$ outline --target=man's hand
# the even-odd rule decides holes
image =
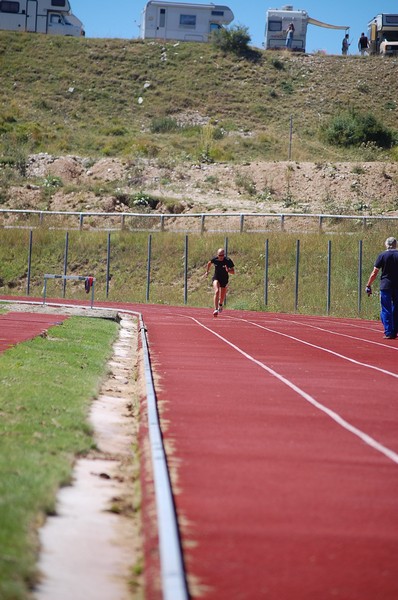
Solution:
[[[365,291],[369,298],[370,295],[372,295],[372,290],[371,286],[366,286]]]

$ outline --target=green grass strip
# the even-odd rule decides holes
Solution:
[[[104,368],[111,353],[111,346],[117,335],[117,325],[114,321],[97,318],[72,317],[60,325],[49,330],[47,337],[40,337],[28,342],[22,343],[0,355],[0,599],[5,600],[26,600],[36,581],[36,566],[38,547],[37,528],[43,520],[43,515],[54,513],[57,488],[70,482],[72,468],[75,456],[87,453],[94,445],[91,429],[87,419],[90,402],[97,394],[104,375]]]

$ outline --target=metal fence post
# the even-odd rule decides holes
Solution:
[[[47,279],[48,278],[44,277],[43,295],[43,305],[45,304],[47,292]]]
[[[241,214],[240,217],[240,233],[243,233],[244,229],[244,214]]]
[[[147,258],[147,272],[146,293],[146,299],[147,303],[149,301],[150,291],[150,283],[151,261],[151,254],[152,240],[152,236],[150,233],[148,237]]]
[[[185,236],[184,258],[184,302],[185,306],[187,304],[188,294],[188,235]]]
[[[295,310],[297,313],[298,307],[298,303],[299,281],[299,273],[300,251],[300,242],[299,238],[296,242],[296,258],[295,279]]]
[[[363,253],[363,241],[359,239],[358,258],[358,314],[362,313],[361,312],[362,289],[362,275]]]
[[[111,241],[111,236],[110,232],[108,232],[107,241],[107,258],[106,279],[106,298],[108,298],[109,292],[110,272],[110,261]]]
[[[330,313],[331,297],[331,262],[332,244],[330,239],[328,242],[327,270],[327,315],[331,314]]]
[[[95,282],[95,278],[92,283],[91,292],[91,308],[93,308],[94,302],[94,292]]]
[[[31,270],[31,266],[32,246],[33,233],[31,229],[30,231],[29,238],[28,259],[28,264],[27,283],[27,287],[26,289],[28,297],[30,293],[30,288]]]
[[[267,237],[265,244],[265,256],[264,277],[264,303],[266,307],[268,304],[268,280],[269,258],[269,241]]]
[[[69,232],[66,232],[65,239],[65,243],[64,262],[64,266],[63,275],[66,276],[67,274],[68,251],[69,245]],[[64,279],[63,282],[63,298],[65,298],[66,292],[66,279]]]
[[[228,237],[225,237],[224,244],[225,257],[227,258],[228,256]],[[225,296],[224,303],[224,308],[227,304],[227,293]]]

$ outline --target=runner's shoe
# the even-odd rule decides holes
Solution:
[[[219,316],[218,315],[219,310],[218,312],[217,308],[215,311],[214,309],[213,316],[215,317]]]
[[[220,303],[218,310],[219,313],[221,313],[223,309],[223,307]]]

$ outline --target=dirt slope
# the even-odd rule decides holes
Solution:
[[[154,161],[146,160],[131,162],[114,158],[107,158],[91,164],[85,159],[76,156],[56,157],[41,153],[30,158],[25,185],[11,188],[3,208],[115,212],[134,212],[140,209],[132,204],[131,199],[138,193],[150,195],[162,200],[154,210],[162,212],[244,211],[251,212],[296,212],[342,214],[398,214],[398,164],[379,162],[354,163],[256,162],[241,165],[223,164],[185,164],[172,168],[159,167]],[[43,179],[50,175],[59,178],[63,185],[49,193],[43,194]]]

